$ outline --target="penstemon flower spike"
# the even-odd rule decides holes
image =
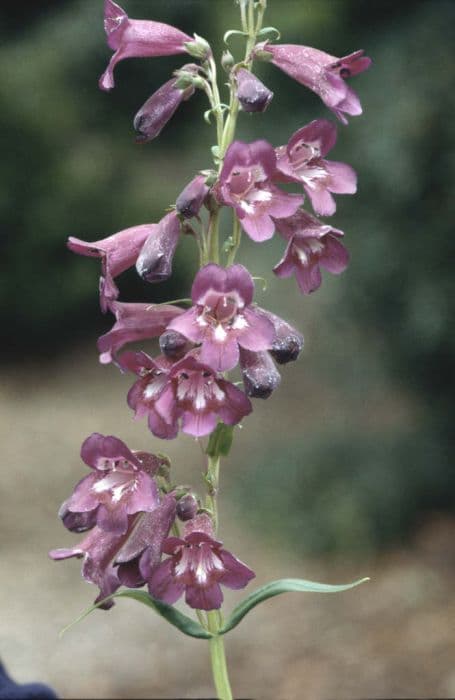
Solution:
[[[362,113],[359,99],[344,80],[367,69],[371,62],[360,50],[339,59],[315,48],[273,43],[281,39],[278,29],[262,26],[268,0],[236,0],[240,10],[240,28],[226,31],[224,40],[231,43],[221,60],[222,70],[229,75],[229,103],[221,102],[216,63],[209,42],[195,33],[193,39],[177,28],[154,20],[130,19],[124,9],[112,0],[104,0],[105,28],[108,44],[114,53],[99,83],[101,90],[113,89],[115,64],[126,58],[186,54],[194,62],[185,64],[145,102],[134,118],[137,142],[145,143],[157,138],[181,104],[198,89],[205,93],[209,103],[204,119],[215,124],[217,143],[212,147],[213,167],[189,175],[188,183],[159,222],[134,226],[91,243],[70,237],[67,245],[73,252],[101,260],[100,305],[114,316],[113,328],[98,339],[101,364],[113,362],[122,371],[137,375],[126,399],[137,418],[146,417],[149,429],[156,438],[170,441],[181,432],[198,439],[205,459],[202,495],[192,485],[174,483],[171,465],[165,456],[131,449],[117,437],[93,433],[82,443],[81,458],[91,470],[77,485],[58,513],[67,530],[85,534],[79,545],[50,552],[52,559],[83,558],[82,577],[100,588],[95,603],[81,618],[96,608],[110,609],[117,598],[129,597],[143,603],[188,636],[209,641],[213,678],[218,698],[232,699],[223,639],[255,605],[271,597],[289,591],[341,592],[368,579],[337,586],[296,579],[283,579],[267,584],[249,595],[225,619],[222,614],[223,587],[244,589],[256,574],[219,541],[218,493],[222,458],[228,457],[237,425],[246,424],[256,398],[267,399],[280,385],[278,366],[296,360],[303,347],[303,335],[275,313],[258,306],[254,299],[254,281],[248,270],[236,261],[243,232],[257,244],[278,234],[288,243],[282,258],[272,270],[280,278],[294,275],[303,295],[315,291],[322,284],[321,267],[337,275],[347,267],[350,256],[340,241],[344,233],[313,215],[332,216],[337,208],[334,195],[356,193],[356,174],[349,165],[325,159],[337,139],[336,125],[322,117],[297,127],[287,144],[274,146],[259,137],[249,144],[235,138],[239,113],[263,113],[274,95],[254,74],[254,60],[268,61],[317,94],[340,120]],[[132,266],[145,282],[156,283],[171,277],[174,252],[184,234],[191,235],[199,249],[200,265],[192,283],[191,298],[161,304],[120,302],[115,278]],[[153,358],[143,351],[122,350],[126,344],[158,338],[161,354]],[[223,239],[219,228],[220,212],[225,206],[232,211],[232,231]],[[172,605],[183,595],[196,620],[176,610]],[[230,49],[244,41],[244,55],[237,61]],[[229,373],[238,366],[244,383],[230,380]],[[281,189],[282,182],[296,186],[296,193]],[[303,207],[307,196],[314,214]]]

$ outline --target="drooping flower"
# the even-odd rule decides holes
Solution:
[[[321,215],[332,215],[336,209],[336,203],[331,193],[342,194],[355,194],[357,187],[357,180],[356,173],[349,165],[339,162],[325,160],[324,156],[332,149],[336,142],[337,132],[335,125],[327,120],[315,120],[304,127],[295,132],[291,137],[287,145],[277,148],[277,170],[284,175],[286,180],[301,183],[312,203],[315,212]]]
[[[210,188],[206,183],[206,176],[199,174],[185,187],[177,198],[176,203],[176,209],[179,214],[185,218],[191,218],[197,216],[208,193]]]
[[[279,385],[281,381],[281,377],[268,351],[254,352],[242,349],[240,351],[240,365],[246,393],[253,398],[260,398],[264,399],[268,398]]]
[[[251,113],[256,112],[265,112],[273,97],[273,92],[268,89],[255,75],[245,68],[240,68],[235,72],[236,90],[236,95],[243,111]]]
[[[128,518],[128,529],[124,534],[118,535],[106,531],[97,526],[93,527],[81,542],[74,547],[52,550],[49,554],[52,559],[59,560],[75,557],[83,558],[82,575],[85,580],[98,586],[100,591],[94,603],[98,603],[111,595],[122,585],[133,587],[142,586],[160,561],[162,545],[168,534],[175,517],[175,499],[171,494],[163,497],[161,504],[153,512],[139,513]],[[99,607],[109,609],[115,603],[111,599]]]
[[[180,235],[180,221],[176,212],[171,211],[158,223],[144,243],[136,262],[136,269],[141,278],[150,283],[155,283],[163,281],[169,278],[172,273],[172,262],[179,239]]]
[[[303,202],[303,196],[290,194],[281,190],[271,182],[276,170],[276,156],[273,147],[263,139],[248,144],[240,141],[233,142],[227,150],[217,186],[216,193],[222,203],[234,208],[244,230],[253,240],[258,242],[270,239],[273,235],[275,227],[272,217],[280,218],[292,215]]]
[[[253,571],[229,552],[223,548],[222,543],[214,539],[210,518],[204,513],[186,523],[184,538],[170,537],[163,544],[163,553],[170,555],[152,573],[148,580],[149,591],[152,596],[169,604],[176,602],[184,592],[186,604],[195,609],[207,610],[220,609],[223,599],[221,585],[237,590],[245,587],[256,575]]]
[[[168,305],[153,305],[141,303],[112,302],[111,309],[116,319],[112,329],[98,339],[97,346],[100,353],[100,363],[107,364],[116,360],[116,354],[125,344],[136,341],[158,337],[164,332],[172,319],[184,312],[178,306]]]
[[[334,274],[339,274],[345,270],[349,262],[349,253],[338,239],[344,235],[342,231],[322,223],[317,219],[301,209],[297,214],[286,220],[277,221],[278,232],[289,242],[283,257],[273,270],[278,277],[290,277],[294,273],[300,290],[304,294],[308,294],[318,289],[322,281],[320,267],[324,268]]]
[[[304,341],[303,335],[292,326],[280,317],[267,310],[258,307],[260,311],[271,321],[274,326],[275,332],[275,338],[272,346],[269,352],[278,364],[285,364],[297,359],[303,347]]]
[[[192,38],[173,26],[158,22],[147,20],[140,20],[130,19],[123,9],[112,0],[105,0],[104,7],[104,26],[109,47],[115,51],[111,58],[107,68],[99,80],[99,87],[104,90],[111,90],[114,86],[114,69],[117,63],[126,58],[167,56],[186,52],[185,42],[193,42]]]
[[[95,524],[103,530],[118,535],[124,534],[128,527],[128,517],[138,512],[153,511],[159,504],[158,490],[153,476],[160,466],[159,458],[149,453],[133,452],[120,440],[113,436],[104,436],[98,433],[94,433],[84,441],[81,450],[81,458],[94,471],[79,482],[70,498],[64,504],[65,513],[86,514],[88,518],[92,517]]]
[[[164,127],[174,114],[182,102],[187,100],[194,94],[195,88],[191,84],[183,88],[179,87],[179,77],[174,77],[165,83],[148,99],[137,113],[134,119],[134,128],[137,132],[136,143],[144,143],[152,140],[158,136]],[[197,72],[198,68],[195,64],[188,64],[182,67],[181,71],[189,74]]]
[[[107,311],[119,295],[119,291],[113,279],[135,264],[141,249],[147,239],[156,228],[157,224],[144,224],[123,230],[106,238],[92,242],[88,242],[72,237],[68,238],[67,246],[71,251],[84,256],[101,258],[100,296],[100,305],[103,312]]]
[[[147,415],[150,430],[158,437],[164,439],[171,439],[177,436],[180,423],[182,431],[195,437],[207,435],[213,431],[219,419],[229,425],[234,425],[251,412],[251,403],[244,393],[230,382],[216,375],[212,369],[190,354],[174,364],[163,357],[153,359],[144,353],[127,352],[120,357],[121,368],[135,372],[139,378],[128,393],[128,404],[134,411],[137,418]]]
[[[362,108],[357,94],[345,83],[345,79],[358,74],[368,69],[371,64],[371,59],[363,55],[364,51],[360,50],[341,58],[335,57],[317,49],[299,45],[276,45],[264,43],[257,45],[256,50],[264,51],[272,55],[271,62],[294,79],[307,87],[317,94],[342,123],[347,124],[348,120],[345,115],[358,115],[362,113]]]
[[[254,284],[249,272],[242,265],[237,264],[225,269],[212,263],[202,268],[196,275],[192,288],[192,299],[194,306],[170,322],[168,328],[178,331],[194,343],[201,343],[199,359],[217,372],[223,372],[234,368],[238,364],[240,346],[248,350],[257,351],[271,348],[275,336],[273,324],[252,305]]]

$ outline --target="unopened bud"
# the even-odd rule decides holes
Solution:
[[[269,351],[278,364],[285,364],[291,361],[295,361],[303,347],[304,343],[303,335],[280,317],[265,309],[259,307],[256,309],[273,324],[275,332],[275,337],[271,348]]]
[[[273,92],[268,89],[253,73],[241,67],[236,73],[235,77],[237,84],[237,97],[244,112],[264,112],[268,106],[273,97]]]
[[[221,62],[221,64],[224,70],[229,74],[233,67],[235,63],[235,60],[233,56],[229,50],[225,50],[222,55]]]
[[[172,360],[178,360],[186,353],[190,346],[187,339],[182,334],[177,331],[171,330],[167,330],[159,337],[159,343],[162,353],[168,358]]]
[[[69,531],[74,532],[81,533],[93,528],[96,523],[97,515],[97,510],[96,508],[90,511],[84,512],[71,512],[67,506],[68,501],[65,501],[60,508],[58,514],[64,525]]]
[[[203,175],[198,175],[187,185],[178,197],[176,201],[176,210],[185,218],[191,218],[198,215],[204,200],[209,191],[209,188],[206,184],[206,177]]]
[[[254,352],[240,348],[240,364],[245,388],[247,395],[253,398],[260,398],[267,399],[278,386],[281,380],[281,376],[276,368],[272,359],[267,351]]]
[[[198,508],[198,503],[196,498],[192,493],[188,493],[178,500],[176,507],[176,511],[178,518],[182,521],[188,521],[194,518],[197,512]]]
[[[138,257],[136,264],[136,269],[141,278],[145,281],[152,283],[160,282],[168,278],[172,272],[172,261],[179,238],[180,232],[180,222],[175,210],[164,217],[159,223],[146,241]]]

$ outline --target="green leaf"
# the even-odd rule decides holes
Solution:
[[[219,423],[213,433],[211,434],[206,452],[208,456],[213,457],[223,456],[224,457],[228,456],[230,451],[233,439],[233,426],[227,425],[223,423]]]
[[[250,610],[263,601],[280,594],[288,592],[306,592],[333,593],[345,591],[361,584],[369,580],[369,578],[364,578],[348,584],[340,585],[333,585],[314,582],[301,579],[290,579],[282,579],[268,583],[255,591],[245,598],[233,611],[220,630],[218,634],[224,634],[235,628]]]
[[[155,599],[145,591],[137,590],[126,590],[108,597],[84,611],[82,614],[61,631],[60,635],[62,635],[72,627],[81,621],[106,601],[115,598],[131,598],[149,607],[165,619],[172,625],[176,627],[183,633],[189,636],[200,639],[210,639],[213,635],[207,631],[197,622],[182,613],[172,606]]]
[[[225,44],[228,44],[228,40],[230,37],[235,35],[248,36],[248,34],[249,33],[238,30],[228,30],[224,35],[223,40]]]
[[[270,26],[271,27],[266,27],[260,30],[259,34],[258,32],[258,37],[261,37],[266,35],[269,34],[275,33],[276,35],[275,39],[280,41],[281,35],[278,29],[274,27]]]
[[[205,639],[210,639],[213,635],[207,631],[198,623],[179,611],[174,607],[155,599],[145,591],[137,590],[126,590],[114,595],[114,598],[124,597],[136,600],[151,608],[171,624],[176,627],[183,633],[194,638]]]

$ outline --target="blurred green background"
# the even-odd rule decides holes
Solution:
[[[277,238],[263,245],[244,242],[240,259],[270,282],[266,292],[258,292],[258,303],[292,320],[306,335],[306,348],[297,365],[284,367],[282,386],[268,402],[255,402],[255,415],[239,435],[231,466],[226,466],[225,505],[233,531],[246,532],[257,548],[294,557],[373,558],[394,547],[408,548],[424,523],[453,514],[455,475],[451,458],[453,440],[454,328],[453,319],[455,238],[453,234],[455,170],[455,47],[452,35],[455,18],[453,1],[369,2],[362,0],[270,0],[266,23],[280,28],[283,43],[304,43],[340,56],[362,47],[374,60],[371,70],[351,81],[361,98],[364,114],[339,127],[338,143],[331,157],[352,164],[359,174],[359,191],[356,197],[339,197],[333,224],[344,230],[353,262],[340,279],[326,275],[321,289],[309,298],[301,297],[293,280],[274,281],[271,268],[281,256],[283,242]],[[197,170],[210,166],[209,151],[215,132],[203,122],[204,96],[200,93],[184,104],[156,142],[135,146],[131,119],[141,105],[186,58],[123,61],[116,69],[116,87],[109,95],[98,90],[97,81],[110,56],[102,29],[102,0],[4,1],[0,7],[1,121],[0,211],[2,354],[4,441],[13,464],[19,460],[17,446],[26,430],[41,443],[69,443],[71,466],[64,475],[68,485],[81,476],[77,458],[80,441],[91,429],[122,434],[130,429],[107,421],[101,394],[108,393],[123,421],[130,421],[122,392],[129,386],[113,370],[97,367],[96,338],[112,324],[99,312],[97,292],[98,263],[69,254],[64,245],[68,235],[94,241],[129,226],[158,220]],[[271,66],[263,65],[258,73],[276,95],[265,115],[240,115],[238,137],[248,140],[265,137],[278,146],[310,119],[332,116],[317,97]],[[238,27],[237,9],[230,0],[125,0],[124,5],[131,17],[155,18],[208,38],[219,57],[225,30]],[[187,295],[197,264],[191,241],[184,241],[177,254],[172,280],[160,286],[146,286],[130,271],[120,278],[121,299],[161,301]],[[42,504],[47,490],[45,465],[56,456],[52,450],[39,452],[30,438],[29,469],[41,474],[35,493]],[[81,403],[67,418],[71,439],[52,433],[57,405],[63,413],[76,406],[70,388]],[[54,544],[62,537],[52,504],[43,506]],[[52,497],[57,505],[67,494],[57,477]],[[99,391],[95,410],[92,390],[82,391],[85,376]],[[13,506],[18,484],[11,475],[9,484]],[[233,37],[230,48],[240,57],[241,42]],[[20,480],[32,478],[21,459]],[[146,425],[134,428],[147,445]],[[36,432],[36,411],[46,429]],[[195,479],[201,471],[194,448]],[[254,552],[243,552],[254,567]]]

